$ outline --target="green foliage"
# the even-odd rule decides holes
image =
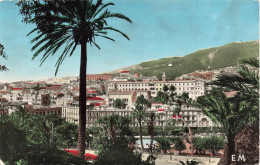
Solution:
[[[69,123],[65,122],[59,125],[55,126],[54,133],[55,134],[54,139],[56,144],[60,146],[76,146],[77,144],[77,135],[78,131],[77,129],[77,125],[76,125]]]
[[[117,115],[113,115],[107,116],[100,118],[98,122],[102,125],[102,129],[99,133],[100,137],[99,137],[95,140],[99,141],[96,143],[100,146],[101,145],[106,148],[108,146],[111,144],[117,144],[118,146],[122,146],[124,147],[131,143],[135,142],[135,139],[129,125],[130,123],[130,119],[120,116],[116,114]]]
[[[114,102],[114,107],[117,108],[122,109],[125,105],[124,101],[120,99],[117,98]]]
[[[0,120],[0,155],[1,159],[5,162],[9,162],[9,163],[13,164],[23,158],[24,158],[26,153],[24,151],[27,147],[26,135],[25,131],[20,130],[20,129],[11,122],[7,121],[8,122],[4,122],[3,120]]]
[[[171,139],[166,137],[156,137],[155,140],[159,143],[159,147],[158,148],[164,152],[162,153],[167,153],[167,150],[171,148]]]
[[[181,151],[186,149],[186,146],[184,142],[182,142],[184,141],[179,138],[177,138],[174,143],[174,149],[179,151],[180,154],[181,152]]]
[[[211,136],[212,137],[197,138],[193,139],[193,145],[196,150],[196,153],[201,154],[205,154],[206,150],[212,152],[213,155],[218,151],[221,149],[224,149],[225,145],[225,143],[226,143],[224,138],[223,137]]]
[[[83,164],[88,164],[87,162],[80,158],[76,157],[73,155],[65,151],[61,150],[58,148],[53,146],[51,147],[47,146],[49,145],[34,145],[30,147],[28,152],[26,153],[26,157],[24,158],[28,161],[28,165],[33,164],[70,164],[74,165]]]
[[[165,93],[161,91],[158,91],[157,94],[157,96],[153,98],[153,102],[159,102],[165,104],[167,104],[169,100],[169,98],[168,94]]]
[[[198,137],[200,138],[194,138],[193,141],[193,146],[196,150],[196,153],[199,154],[205,154],[207,146],[206,145],[206,139],[202,138]]]
[[[7,57],[4,51],[4,47],[1,43],[0,46],[0,57],[4,58],[2,59],[7,59]],[[4,65],[0,65],[0,71],[7,71],[8,70],[6,66]]]
[[[225,139],[222,137],[212,136],[206,139],[206,150],[210,151],[210,153],[211,151],[213,155],[218,151],[221,149],[224,149],[225,145]]]
[[[175,86],[171,84],[169,88],[170,91],[173,92],[176,90]]]
[[[221,68],[231,66],[238,64],[241,59],[245,58],[258,57],[259,51],[259,43],[254,41],[249,42],[235,43],[231,43],[223,46],[205,49],[199,50],[197,51],[182,57],[176,57],[164,58],[156,60],[140,63],[141,69],[131,70],[131,73],[139,73],[145,76],[152,76],[156,75],[157,77],[161,77],[161,75],[164,71],[169,79],[173,79],[184,74],[190,73],[196,70],[207,70],[209,65],[211,69]],[[211,61],[208,55],[211,53],[215,53],[212,61]],[[170,62],[173,66],[171,67],[167,66]]]
[[[141,155],[133,152],[133,151],[128,148],[115,145],[112,145],[104,151],[98,154],[98,158],[97,159],[94,163],[96,165],[130,165],[139,164],[141,165],[142,163]]]
[[[143,134],[142,127],[142,119],[144,119],[145,118],[147,114],[146,113],[146,109],[151,106],[151,103],[146,99],[145,99],[143,95],[139,95],[135,103],[135,109],[133,109],[134,113],[133,112],[133,117],[137,119],[138,120],[140,135],[141,146],[142,150],[144,149],[143,144],[142,138]]]
[[[86,164],[85,161],[59,149],[57,145],[61,146],[66,145],[73,143],[72,136],[76,137],[77,127],[66,122],[62,119],[58,117],[52,115],[48,116],[39,116],[28,114],[21,106],[18,111],[14,113],[9,116],[0,117],[0,156],[2,160],[8,164],[19,164],[23,165],[38,164],[75,164],[73,165],[82,164]],[[51,136],[51,132],[52,128],[51,124],[55,125],[54,126],[54,140],[50,144]]]
[[[134,135],[135,136],[139,136],[140,134],[140,128],[138,127],[133,127],[129,128],[131,129]],[[144,136],[148,136],[149,135],[148,132],[148,128],[146,126],[142,126],[143,128],[142,132]]]
[[[166,92],[170,89],[169,88],[168,86],[164,84],[163,87],[163,91]]]
[[[246,101],[242,93],[238,93],[233,97],[227,98],[221,89],[213,89],[212,91],[204,96],[199,97],[197,101],[197,103],[193,104],[201,108],[204,112],[207,115],[216,123],[220,123],[223,127],[227,136],[231,138],[234,138],[238,131],[242,129],[246,124],[254,118],[255,117],[250,115],[255,112],[258,112],[258,106],[256,106],[254,102],[250,102]]]
[[[174,114],[179,114],[181,112],[181,108],[179,107],[174,108],[174,112],[173,110]]]
[[[150,107],[151,107],[151,103],[146,99],[145,99],[143,95],[139,95],[141,96],[138,96],[136,101],[135,102],[135,103],[137,107],[139,106],[143,107],[141,108],[144,109]]]
[[[140,154],[136,153],[135,154],[130,146],[130,145],[135,143],[136,139],[135,139],[131,130],[129,126],[130,120],[127,118],[117,115],[114,115],[110,116],[106,116],[100,119],[99,122],[102,126],[103,130],[100,131],[98,136],[94,138],[94,142],[97,147],[99,150],[98,158],[94,163],[94,164],[101,165],[105,164],[109,165],[134,164],[144,164],[146,163],[142,161]]]
[[[259,62],[256,58],[252,58],[241,61],[243,64],[238,71],[238,74],[224,75],[220,75],[217,80],[212,83],[220,88],[216,88],[206,95],[198,98],[194,105],[200,107],[215,123],[219,123],[223,128],[227,137],[227,147],[225,151],[225,164],[231,164],[231,154],[235,153],[235,144],[234,139],[238,132],[242,129],[249,123],[258,122],[259,120],[259,75]],[[227,96],[223,91],[228,92],[232,91],[234,96]],[[210,149],[213,150],[213,154],[215,149]],[[250,66],[246,66],[246,64]]]
[[[99,0],[95,3],[91,1],[31,1],[21,0],[17,4],[20,8],[20,13],[23,17],[23,21],[26,23],[31,23],[36,25],[36,28],[31,31],[28,35],[36,32],[37,36],[33,38],[31,42],[34,43],[32,50],[36,50],[33,56],[33,59],[40,55],[42,52],[41,65],[50,55],[54,55],[59,49],[64,49],[63,52],[58,59],[56,65],[56,70],[55,75],[57,74],[59,67],[65,59],[67,55],[71,56],[78,45],[86,45],[86,43],[93,45],[100,49],[100,46],[96,43],[95,39],[99,37],[113,41],[116,41],[107,35],[109,31],[117,32],[129,40],[128,36],[119,30],[112,27],[107,24],[107,20],[110,18],[117,18],[131,23],[132,21],[127,17],[120,13],[112,13],[105,9],[109,6],[114,5],[113,3],[103,3]]]

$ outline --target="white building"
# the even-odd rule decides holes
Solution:
[[[189,97],[195,100],[200,96],[204,95],[206,91],[206,85],[204,81],[200,80],[174,80],[170,81],[140,81],[142,82],[134,81],[119,81],[121,82],[112,81],[108,86],[108,90],[118,90],[122,91],[129,90],[134,90],[151,91],[151,96],[154,97],[156,96],[158,91],[163,91],[163,86],[166,85],[169,87],[172,85],[176,88],[175,92],[179,95],[185,92],[189,93]]]
[[[152,108],[147,110],[147,115],[146,119],[141,122],[145,125],[146,125],[149,120],[149,113],[153,113],[152,112],[156,114],[155,122],[155,126],[161,126],[163,127],[167,125],[167,124],[176,126],[185,127],[189,126],[190,127],[211,127],[215,126],[213,122],[205,115],[203,113],[201,110],[193,107],[182,107],[182,111],[178,114],[174,114],[173,111],[173,107],[171,107],[167,105],[162,105],[159,109],[155,108],[157,109]],[[87,109],[86,121],[87,119],[87,126],[100,126],[97,124],[97,120],[102,117],[109,115],[117,114],[121,116],[128,116],[133,114],[133,110],[131,109],[121,109],[109,108],[95,109],[91,107],[90,106],[88,111]],[[73,123],[78,124],[79,120],[79,107],[63,107],[62,110],[62,117],[63,117],[69,122]],[[138,126],[138,121],[134,119],[131,123],[131,126]],[[164,108],[166,109],[161,109]]]

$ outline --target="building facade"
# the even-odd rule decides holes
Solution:
[[[140,81],[142,82],[134,81],[124,81],[116,82],[118,81],[113,81],[108,84],[108,91],[111,90],[117,90],[121,91],[130,90],[136,90],[149,91],[151,92],[151,96],[154,97],[156,96],[158,91],[163,91],[163,86],[166,85],[169,87],[172,85],[174,86],[176,90],[175,91],[178,95],[184,93],[182,92],[186,92],[189,93],[189,97],[195,100],[200,96],[204,95],[206,91],[206,85],[204,81],[200,80],[174,80],[170,81]]]
[[[89,80],[111,80],[112,79],[112,75],[110,74],[87,74],[86,79]]]
[[[172,125],[182,127],[211,127],[215,126],[213,122],[199,109],[192,107],[182,107],[182,111],[178,114],[174,114],[173,111],[173,107],[167,106],[168,105],[163,105],[158,108],[159,109],[155,108],[147,109],[147,118],[142,121],[143,125],[147,125],[146,121],[149,121],[149,115],[150,113],[154,113],[156,114],[156,118],[154,124],[155,126],[159,126],[164,127],[167,125]],[[131,109],[124,109],[106,108],[96,109],[89,107],[86,118],[88,127],[96,126],[100,126],[97,122],[99,118],[110,115],[117,114],[121,116],[128,116],[133,115],[133,110]],[[76,107],[63,107],[62,110],[62,117],[63,117],[69,122],[73,123],[78,124],[79,120],[79,107],[75,106]],[[134,118],[132,122],[131,121],[131,126],[138,126],[138,121]]]

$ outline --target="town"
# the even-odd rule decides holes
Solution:
[[[159,91],[163,91],[163,86],[174,86],[176,95],[187,93],[192,100],[196,100],[199,96],[203,96],[206,92],[210,90],[211,86],[205,84],[214,78],[213,76],[208,77],[206,73],[198,75],[206,75],[202,78],[197,76],[187,80],[187,77],[183,79],[167,80],[167,76],[163,73],[161,78],[153,77],[141,76],[137,73],[131,74],[127,71],[121,71],[119,75],[114,77],[110,74],[91,74],[87,75],[87,127],[95,126],[98,118],[108,115],[117,114],[124,116],[131,115],[135,106],[135,102],[138,96],[143,95],[147,100],[151,100],[156,96]],[[36,115],[45,115],[52,113],[61,116],[71,123],[78,124],[79,118],[79,114],[78,110],[79,106],[79,79],[76,75],[75,77],[51,78],[47,79],[44,81],[29,81],[1,84],[0,98],[1,104],[1,115],[6,115],[16,111],[17,105],[22,105],[30,113]],[[164,126],[172,120],[177,120],[174,123],[175,126],[206,127],[214,127],[214,123],[201,111],[203,110],[190,106],[182,105],[182,110],[177,116],[173,111],[177,106],[176,102],[171,104],[153,101],[147,112],[153,112],[160,115],[155,122],[155,126]],[[229,67],[221,70],[224,70],[228,73],[234,72],[237,67]],[[137,122],[132,122],[131,126],[137,126]],[[115,104],[117,101],[122,101],[121,105]],[[210,72],[212,76],[215,72]]]
[[[259,1],[214,0],[208,1],[199,0],[193,1],[149,1],[145,0],[131,1],[93,0],[42,0],[30,1],[26,0],[12,1],[0,0],[0,165],[128,165],[222,165],[259,164]]]

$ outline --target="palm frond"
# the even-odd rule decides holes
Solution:
[[[128,36],[124,33],[119,30],[112,27],[104,27],[103,29],[107,30],[111,30],[119,33],[129,40],[130,40]]]
[[[252,58],[248,59],[244,59],[240,60],[241,65],[242,64],[249,65],[252,67],[259,68],[259,60],[256,58]]]

